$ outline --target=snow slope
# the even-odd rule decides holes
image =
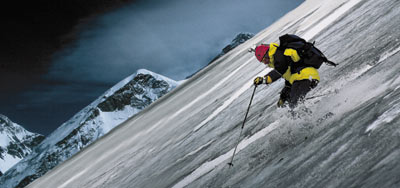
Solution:
[[[32,183],[29,187],[242,187],[400,187],[400,117],[399,113],[400,79],[399,75],[400,1],[386,0],[307,0],[303,4],[251,39],[228,53],[140,113],[44,176]],[[254,77],[269,71],[246,50],[258,43],[276,42],[279,36],[285,33],[294,33],[316,41],[316,45],[333,61],[341,64],[335,68],[324,66],[320,69],[321,83],[308,96],[327,95],[311,99],[295,110],[302,118],[293,118],[285,108],[277,109],[276,104],[283,81],[279,81],[269,86],[258,87],[234,161],[235,167],[228,167],[253,88],[251,84]]]

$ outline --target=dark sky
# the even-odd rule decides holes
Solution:
[[[21,3],[16,1],[13,5],[2,6],[2,22],[0,52],[0,76],[1,80],[0,101],[0,112],[31,131],[47,135],[117,82],[141,68],[145,68],[177,80],[183,79],[205,65],[240,32],[256,33],[265,28],[290,10],[298,6],[304,0],[253,0],[249,1],[235,0],[172,0],[168,1],[156,0],[125,1],[121,0],[63,0],[43,1],[39,0]]]

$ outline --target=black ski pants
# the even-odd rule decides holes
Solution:
[[[291,85],[287,80],[285,83],[285,87],[281,90],[280,100],[282,100],[289,103],[289,107],[291,108],[295,108],[300,100],[301,103],[304,99],[307,93],[317,86],[319,81],[318,80],[314,80],[304,79],[306,80],[302,80],[294,81]]]

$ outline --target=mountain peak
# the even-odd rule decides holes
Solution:
[[[9,125],[12,123],[11,121],[7,116],[0,114],[0,126],[4,126]]]
[[[155,74],[153,75],[157,74],[158,76],[158,74],[153,72],[146,69],[138,69],[136,73],[137,74],[150,74],[152,75]]]
[[[139,69],[138,71],[137,69],[136,75],[141,74],[145,74],[152,75],[155,79],[159,80],[163,80],[169,83],[169,84],[177,86],[178,84],[178,82],[167,77],[157,73],[155,73],[146,69]]]
[[[175,87],[180,84],[178,82],[169,78],[153,72],[146,69],[138,69],[137,71],[119,82],[111,88],[104,93],[101,97],[108,97],[115,93],[118,90],[127,84],[134,79],[137,75],[141,74],[150,75],[154,77],[155,79],[159,80],[163,80],[165,81],[172,86]]]
[[[15,164],[32,152],[33,148],[41,142],[45,137],[39,134],[33,133],[26,130],[21,126],[11,121],[7,116],[0,114],[0,172],[5,172]]]

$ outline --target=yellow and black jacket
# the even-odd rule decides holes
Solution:
[[[267,83],[271,83],[277,80],[282,77],[291,84],[295,81],[308,79],[313,80],[320,80],[320,78],[317,69],[314,68],[305,64],[298,54],[296,50],[288,48],[286,49],[278,49],[279,45],[275,43],[271,43],[269,48],[268,55],[270,59],[269,67],[274,68],[271,72],[264,76],[267,82]]]

